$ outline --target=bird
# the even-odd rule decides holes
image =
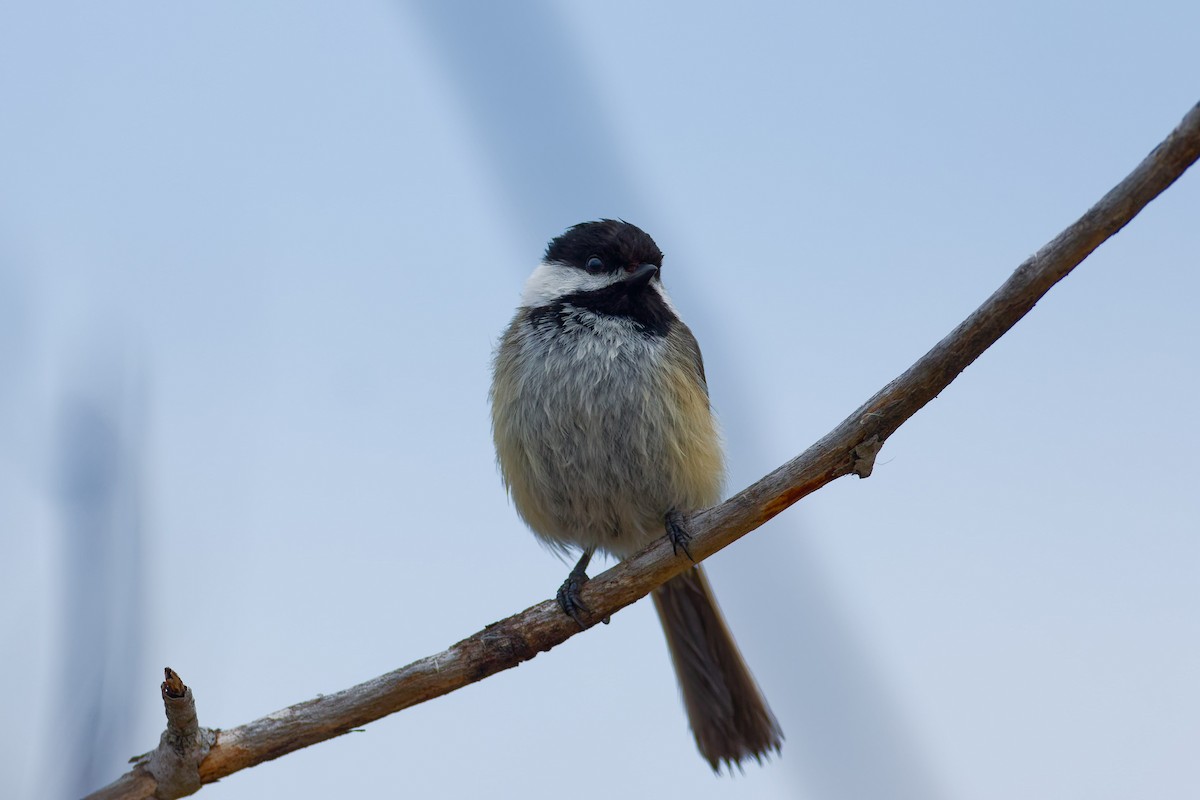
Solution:
[[[583,628],[594,621],[580,596],[589,563],[597,551],[623,560],[659,537],[668,536],[677,556],[690,558],[687,514],[720,502],[725,475],[722,441],[709,398],[703,360],[695,335],[681,319],[662,282],[663,253],[647,232],[624,220],[603,219],[576,224],[549,242],[543,257],[524,284],[518,308],[495,349],[490,395],[493,437],[502,480],[520,517],[544,544],[564,555],[579,550],[582,555],[556,594],[559,607]],[[780,752],[783,734],[727,627],[702,566],[693,564],[652,592],[697,748],[715,772]]]

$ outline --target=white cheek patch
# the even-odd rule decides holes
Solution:
[[[522,293],[521,306],[532,308],[547,305],[573,293],[599,290],[618,282],[624,277],[620,274],[590,274],[584,270],[555,263],[543,262],[534,270],[525,283]]]
[[[673,304],[665,288],[661,282],[661,280],[653,280],[650,285],[657,291],[667,308],[675,317],[679,317],[677,310]]]

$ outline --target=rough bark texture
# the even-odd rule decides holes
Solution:
[[[100,791],[94,793],[88,798],[144,798],[153,797],[159,800],[174,800],[197,792],[203,784],[199,772],[199,767],[216,738],[216,731],[200,727],[192,692],[172,669],[168,667],[164,669],[165,678],[160,688],[167,720],[167,726],[155,750],[133,759],[135,766],[131,771]]]
[[[1188,113],[1178,127],[1127,177],[1078,220],[1023,263],[988,300],[910,368],[867,401],[836,428],[796,458],[718,506],[699,512],[690,519],[692,553],[698,562],[716,552],[822,486],[846,474],[870,475],[876,454],[887,438],[1026,314],[1049,289],[1177,179],[1200,155],[1200,104]],[[526,661],[580,632],[579,627],[550,600],[495,623],[440,653],[338,693],[299,703],[258,720],[216,734],[216,740],[199,766],[199,779],[207,784],[246,768],[339,735],[400,710],[454,690]],[[666,537],[587,583],[582,596],[597,620],[617,612],[690,566],[688,558],[674,555]],[[154,796],[157,783],[143,762],[92,798],[144,798]]]

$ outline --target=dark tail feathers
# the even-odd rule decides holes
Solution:
[[[664,629],[688,716],[699,750],[716,772],[723,763],[730,767],[752,757],[759,761],[771,751],[779,752],[783,735],[745,663],[724,621],[703,571],[697,566],[669,581],[652,594]]]

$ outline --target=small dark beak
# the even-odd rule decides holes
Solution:
[[[648,263],[644,263],[639,265],[626,267],[627,275],[625,282],[631,286],[640,287],[645,285],[658,273],[659,269],[655,264]]]

